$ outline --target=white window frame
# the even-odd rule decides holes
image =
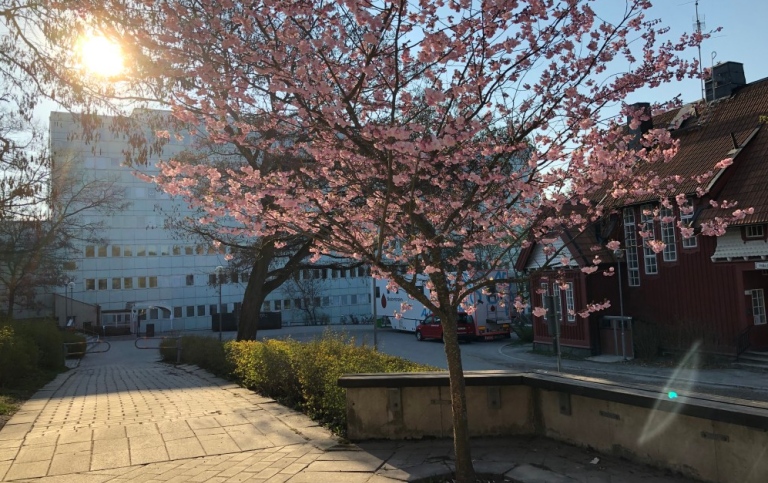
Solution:
[[[553,288],[554,304],[554,311],[555,319],[558,324],[562,323],[563,317],[562,308],[562,295],[560,286],[556,282]]]
[[[682,246],[684,249],[697,247],[697,238],[695,234],[688,238],[682,237]],[[693,210],[689,213],[681,213],[680,218],[681,223],[687,227],[691,227],[693,219]]]
[[[655,240],[655,228],[653,212],[653,205],[643,205],[641,208],[641,222],[643,231],[650,232],[650,236],[644,238],[643,243],[644,265],[644,270],[647,275],[653,275],[658,274],[658,262],[657,255],[647,242]]]
[[[569,322],[573,322],[576,320],[575,315],[575,301],[574,294],[573,283],[568,283],[565,291],[566,305],[567,319]]]
[[[764,293],[763,289],[751,289],[752,301],[752,309],[753,315],[754,325],[763,325],[767,323],[766,317],[766,313]]]
[[[677,251],[675,230],[674,221],[664,222],[663,219],[667,217],[673,217],[674,213],[672,209],[662,207],[660,211],[661,223],[661,233],[662,241],[665,245],[663,252],[663,260],[666,262],[670,262],[677,261]]]
[[[630,207],[624,209],[623,218],[624,224],[625,246],[625,251],[627,259],[627,269],[628,285],[634,287],[640,286],[640,281],[639,260],[637,248],[637,232],[635,222],[634,208]]]
[[[763,225],[749,225],[745,227],[745,237],[748,239],[760,239],[764,238],[764,229]]]

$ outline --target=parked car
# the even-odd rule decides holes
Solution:
[[[440,318],[434,315],[430,315],[420,322],[416,329],[415,333],[417,340],[422,341],[428,339],[434,339],[443,340],[443,329],[441,323]],[[470,341],[474,339],[475,335],[475,322],[471,315],[464,313],[459,313],[457,328],[459,341]]]

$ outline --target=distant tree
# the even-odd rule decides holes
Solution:
[[[70,170],[63,164],[49,175],[44,196],[35,192],[35,203],[15,202],[12,215],[0,220],[0,312],[11,318],[17,308],[34,309],[38,304],[37,297],[45,288],[61,284],[66,265],[82,255],[75,251],[80,242],[94,245],[108,243],[103,237],[104,222],[93,222],[90,217],[83,216],[85,212],[96,213],[106,216],[123,209],[127,206],[124,194],[113,182],[105,180],[92,180],[76,174],[80,170]],[[41,152],[38,159],[48,159],[46,152]]]
[[[283,293],[291,300],[294,305],[293,309],[304,313],[305,322],[309,325],[323,325],[328,323],[327,315],[322,313],[322,298],[327,296],[327,280],[317,275],[316,277],[317,269],[303,269],[292,274],[290,278],[284,285],[282,289]]]

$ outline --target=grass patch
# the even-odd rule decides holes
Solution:
[[[309,342],[299,342],[291,339],[259,341],[229,341],[222,344],[214,338],[186,336],[182,338],[182,363],[197,365],[217,375],[234,381],[245,387],[302,412],[343,437],[346,430],[346,406],[345,391],[336,384],[339,377],[345,374],[380,372],[412,372],[435,371],[439,369],[381,353],[370,346],[357,344],[354,338],[346,334],[327,331],[321,337]],[[166,362],[176,362],[176,341],[169,339],[161,342],[161,355]]]

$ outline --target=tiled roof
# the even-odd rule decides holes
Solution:
[[[710,194],[716,199],[738,200],[740,207],[753,207],[756,213],[743,220],[744,224],[768,221],[768,191],[765,186],[768,181],[768,125],[761,129],[761,116],[768,116],[768,78],[745,85],[736,90],[731,97],[722,99],[703,107],[699,107],[698,115],[687,120],[671,134],[681,143],[676,155],[668,164],[651,166],[661,176],[679,175],[689,179],[714,169],[715,164],[726,158],[733,157],[734,161],[731,166],[716,172],[714,189]],[[654,127],[669,127],[679,110],[675,110],[654,117]],[[678,191],[693,195],[699,185],[694,180],[681,184]],[[705,219],[726,214],[719,210],[707,210],[701,215]],[[653,195],[634,200],[632,204],[653,200]]]

